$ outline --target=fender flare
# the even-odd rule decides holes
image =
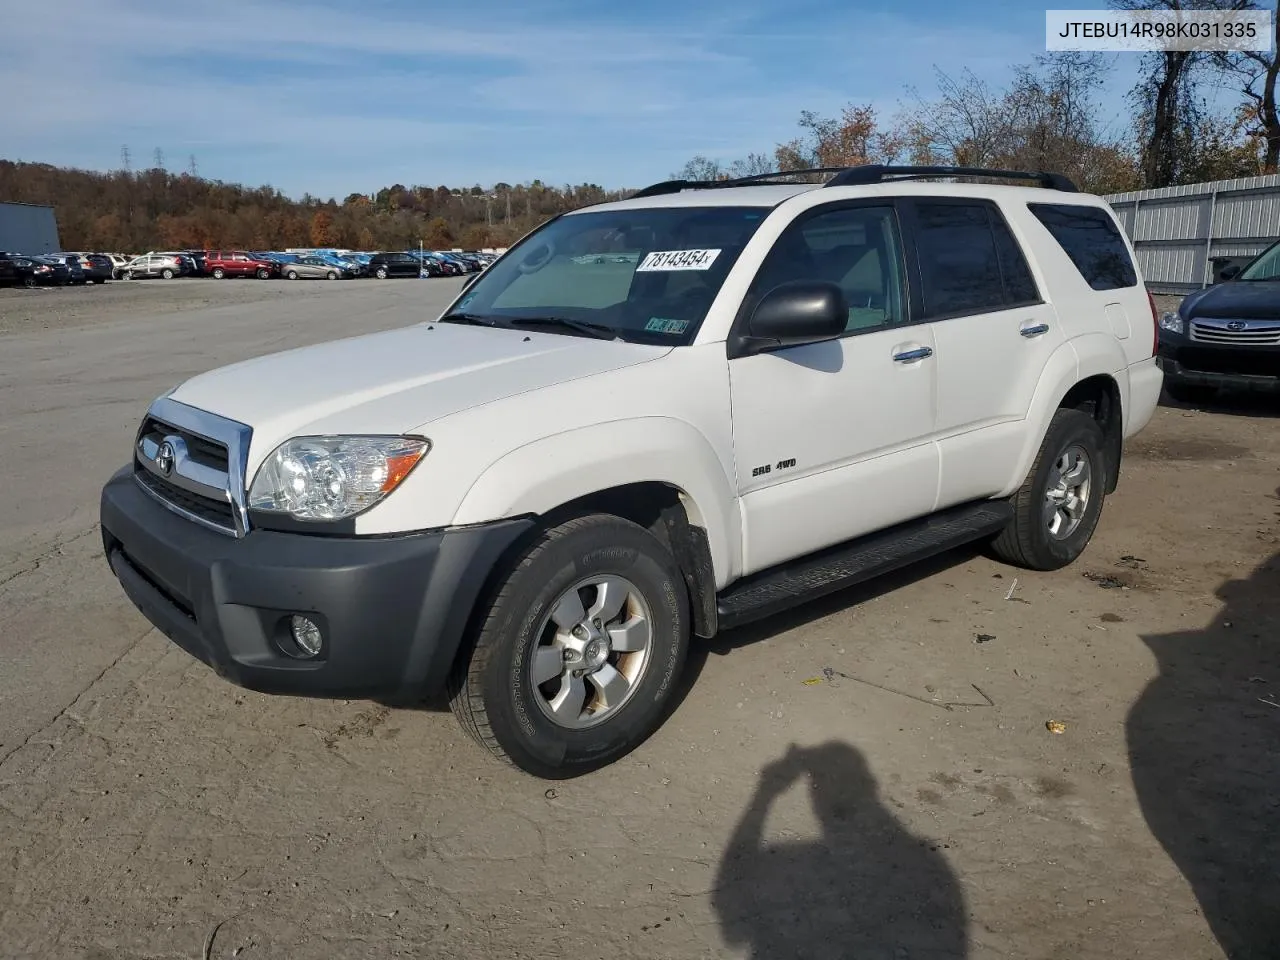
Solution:
[[[705,529],[718,590],[741,571],[741,527],[734,485],[707,438],[688,422],[668,417],[646,417],[611,421],[565,431],[527,443],[503,455],[480,474],[462,498],[451,523],[459,526],[524,515],[543,515],[568,502],[616,487],[643,482],[658,482],[679,490],[691,524]]]
[[[1038,453],[1050,421],[1066,395],[1078,383],[1093,376],[1106,375],[1115,380],[1120,390],[1123,417],[1128,403],[1128,381],[1125,375],[1125,357],[1117,341],[1108,334],[1090,333],[1065,341],[1050,357],[1045,366],[1033,397],[1027,418],[1028,425],[1034,428],[1028,430],[1009,486],[999,493],[1000,497],[1010,496],[1022,486]]]

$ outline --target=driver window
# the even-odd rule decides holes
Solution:
[[[845,293],[848,309],[847,331],[853,333],[901,324],[906,319],[899,237],[893,207],[859,207],[833,210],[811,216],[789,226],[780,237],[763,264],[753,286],[752,295],[760,297],[782,283],[797,280],[820,280],[836,283]]]

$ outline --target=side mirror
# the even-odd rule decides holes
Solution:
[[[1219,274],[1220,281],[1228,281],[1233,279],[1239,275],[1242,271],[1242,266],[1236,262],[1223,267]]]
[[[756,305],[748,321],[745,335],[740,338],[734,355],[745,356],[795,346],[835,339],[844,333],[848,324],[848,309],[846,297],[839,285],[824,281],[797,280],[782,284],[768,292]]]

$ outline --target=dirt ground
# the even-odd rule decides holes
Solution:
[[[626,760],[579,780],[548,785],[496,764],[464,738],[448,713],[255,695],[226,684],[152,630],[125,599],[103,561],[95,520],[99,485],[127,457],[131,432],[150,399],[189,374],[244,356],[421,319],[457,289],[451,280],[318,284],[157,280],[85,290],[0,292],[0,794],[0,958],[360,957],[663,958],[791,957],[924,958],[1277,958],[1280,940],[1280,405],[1254,401],[1202,411],[1167,405],[1127,451],[1121,484],[1084,559],[1053,575],[1018,572],[968,550],[728,636],[696,651],[681,704],[664,727]]]

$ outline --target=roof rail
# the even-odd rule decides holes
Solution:
[[[766,173],[737,178],[711,181],[697,181],[676,179],[655,183],[634,193],[632,198],[678,193],[683,190],[727,188],[765,184],[773,180],[804,175],[833,174],[824,186],[829,187],[876,184],[884,181],[887,176],[902,179],[919,179],[935,177],[979,177],[1035,181],[1047,188],[1067,192],[1078,192],[1076,185],[1065,175],[1053,173],[954,166],[894,166],[878,164],[867,164],[853,167],[824,167]]]
[[[1072,179],[1060,174],[1037,171],[1021,171],[959,166],[894,166],[878,164],[867,164],[842,169],[825,185],[829,187],[874,184],[890,176],[907,179],[917,179],[933,177],[980,177],[1036,181],[1046,188],[1067,192],[1079,192]]]
[[[677,193],[687,189],[703,189],[728,188],[760,184],[762,185],[771,180],[801,175],[824,174],[837,174],[849,168],[843,167],[825,167],[790,171],[780,171],[712,181],[696,181],[677,179],[655,183],[632,194],[631,198]]]

